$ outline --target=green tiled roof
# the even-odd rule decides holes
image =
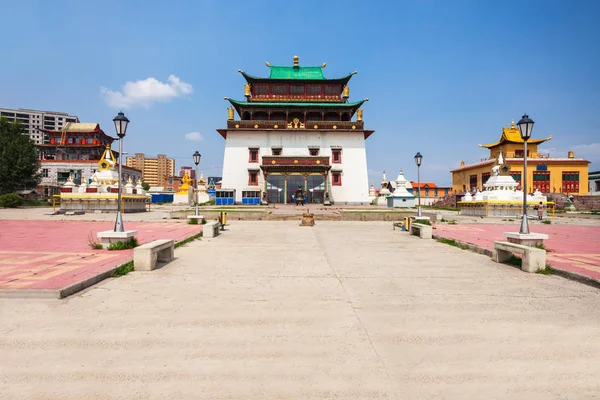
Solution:
[[[319,66],[315,67],[308,67],[300,66],[296,67],[284,66],[270,66],[270,79],[279,79],[312,80],[325,80],[323,73],[322,67]]]
[[[227,100],[234,106],[269,107],[310,107],[351,108],[359,107],[363,104],[365,100],[357,102],[338,103],[322,102],[260,102],[256,101],[254,102],[240,101],[228,98]]]

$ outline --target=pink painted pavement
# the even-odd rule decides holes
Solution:
[[[532,224],[529,228],[531,232],[548,234],[549,238],[544,241],[544,246],[551,251],[547,253],[547,262],[553,268],[576,273],[600,281],[600,226],[581,226]],[[507,239],[503,236],[503,232],[518,232],[521,225],[491,224],[459,224],[455,225],[435,224],[434,234],[447,238],[473,244],[491,250],[493,246],[493,242]]]
[[[86,279],[93,277],[133,259],[133,250],[110,251],[92,249],[89,244],[90,238],[96,240],[96,232],[114,229],[114,223],[102,222],[22,220],[0,220],[0,290],[59,290]],[[202,231],[201,226],[170,222],[127,222],[126,229],[138,230],[137,240],[142,244],[158,239],[170,239],[181,241]]]

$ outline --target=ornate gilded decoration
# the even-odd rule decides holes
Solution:
[[[237,124],[236,123],[235,128],[239,128],[239,124]]]
[[[352,125],[352,129],[356,129],[356,126],[354,125]]]
[[[234,120],[234,109],[231,105],[227,110],[228,110],[228,120]]]
[[[270,67],[271,65],[267,60],[265,63],[267,67]]]
[[[321,66],[323,68],[325,68],[327,63],[325,62],[323,62]]]
[[[318,160],[317,159],[316,164],[320,164],[321,162],[322,161]]]
[[[278,125],[276,123],[274,126],[274,129],[278,129]]]
[[[357,111],[357,122],[363,121],[363,111],[360,107]]]
[[[250,97],[251,95],[251,85],[248,83],[247,82],[244,86],[244,96],[246,97]]]
[[[343,90],[343,98],[349,98],[349,87],[346,85],[344,85]]]
[[[318,125],[314,125],[313,127],[314,129],[318,129]]]
[[[255,124],[254,127],[256,129],[258,129],[259,126],[257,125],[259,124]]]
[[[300,121],[298,118],[294,118],[293,121],[288,123],[287,125],[287,129],[296,129],[300,128],[301,129],[305,129],[305,124],[301,122]]]
[[[294,162],[294,164],[298,164],[298,160],[294,160],[293,164]]]
[[[276,164],[276,162],[277,161],[273,160],[272,159],[271,164]]]
[[[335,125],[334,124],[333,129],[337,129],[337,126]]]
[[[293,58],[293,62],[295,67],[298,67],[299,65],[299,58],[296,54]]]

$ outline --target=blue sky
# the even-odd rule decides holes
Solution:
[[[176,159],[176,166],[192,165],[191,156],[196,149],[202,153],[201,169],[208,175],[220,175],[224,141],[215,129],[226,126],[227,105],[222,97],[243,98],[243,79],[237,69],[262,77],[268,74],[265,60],[274,65],[291,65],[293,55],[299,55],[301,65],[318,65],[327,61],[326,77],[335,77],[358,71],[350,82],[351,101],[370,97],[364,108],[365,126],[376,131],[367,141],[369,178],[378,185],[384,168],[392,179],[402,167],[408,179],[417,180],[413,156],[418,150],[424,155],[421,178],[444,186],[451,181],[449,170],[464,160],[471,163],[489,155],[476,144],[497,141],[502,128],[526,112],[536,121],[533,137],[554,136],[543,147],[559,157],[571,149],[592,162],[590,171],[600,168],[600,1],[500,1],[458,0],[372,1],[330,0],[289,2],[260,0],[242,1],[21,1],[2,4],[3,57],[0,66],[0,107],[42,109],[68,112],[79,116],[82,122],[99,122],[105,131],[114,136],[113,118],[121,107],[132,122],[124,143],[127,153],[165,154]]]

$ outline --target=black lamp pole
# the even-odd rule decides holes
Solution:
[[[520,121],[517,124],[520,130],[520,135],[524,142],[524,160],[523,175],[522,179],[523,185],[522,189],[523,191],[523,205],[522,218],[520,230],[520,234],[530,234],[527,213],[527,159],[528,155],[527,146],[527,142],[530,138],[534,122],[527,114],[524,114]]]
[[[123,145],[123,140],[126,134],[126,132],[129,121],[125,116],[123,112],[119,112],[117,116],[113,120],[119,140],[119,156],[118,179],[118,200],[117,215],[114,228],[114,232],[124,232],[124,226],[122,216],[122,195],[121,191],[122,169],[122,157],[123,153],[122,149]]]
[[[423,157],[420,152],[417,152],[417,153],[414,157],[416,164],[418,168],[418,189],[417,187],[418,193],[418,217],[422,216],[421,202],[421,198],[420,177],[420,168],[422,161],[422,157]]]
[[[195,210],[195,216],[199,216],[198,195],[198,184],[199,180],[198,175],[198,166],[200,162],[201,156],[201,155],[197,150],[193,155],[193,160],[196,167],[195,172],[195,180],[196,184],[195,201],[196,205]]]

